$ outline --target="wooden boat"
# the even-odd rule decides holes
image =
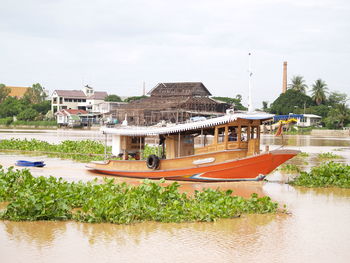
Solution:
[[[236,114],[230,114],[220,117],[206,120],[163,127],[132,127],[128,126],[116,128],[102,128],[103,134],[112,134],[112,154],[123,156],[123,160],[112,160],[88,163],[87,168],[100,173],[125,177],[156,179],[181,180],[208,182],[254,180],[262,180],[265,176],[287,160],[295,156],[300,151],[288,150],[260,151],[260,126],[263,121],[270,120],[274,115],[254,113],[250,114],[240,113]],[[151,155],[145,160],[141,160],[142,151],[145,145],[145,139],[148,135],[158,138],[160,152],[159,156]],[[136,160],[127,160],[130,153],[134,156]]]
[[[16,163],[17,166],[30,167],[43,167],[47,164],[44,164],[44,161],[33,161],[35,162],[22,160],[17,160]]]

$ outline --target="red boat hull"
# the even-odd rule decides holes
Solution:
[[[279,150],[240,159],[230,160],[225,162],[208,165],[204,165],[196,167],[168,170],[156,170],[134,171],[125,171],[112,169],[108,164],[96,164],[88,165],[87,167],[96,172],[111,175],[144,179],[159,179],[163,178],[169,180],[191,181],[208,182],[233,181],[254,181],[261,180],[268,174],[280,165],[295,156],[300,151],[284,150]]]

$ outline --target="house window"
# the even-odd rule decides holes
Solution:
[[[82,102],[86,102],[86,99],[82,99]]]

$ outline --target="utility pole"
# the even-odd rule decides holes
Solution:
[[[251,89],[252,84],[251,83],[252,76],[253,74],[251,70],[251,53],[248,54],[249,58],[248,65],[249,65],[248,72],[249,76],[248,89],[248,112],[253,112],[252,98]]]

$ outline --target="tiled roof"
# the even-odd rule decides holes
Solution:
[[[19,98],[23,97],[25,93],[30,87],[20,87],[10,86],[6,86],[6,87],[11,89],[10,94],[9,92],[9,96],[13,97],[17,97]]]
[[[103,92],[95,91],[93,95],[88,97],[87,99],[103,100],[108,96],[107,92]]]
[[[87,98],[85,94],[82,90],[55,90],[58,96],[68,98]]]
[[[170,96],[168,97],[177,96],[210,96],[211,94],[202,82],[174,82],[172,83],[160,83],[149,92],[148,94],[152,96]]]
[[[56,111],[56,115],[63,115],[65,116],[72,115],[87,114],[88,112],[84,110],[76,109],[65,109],[61,110],[57,112]]]

